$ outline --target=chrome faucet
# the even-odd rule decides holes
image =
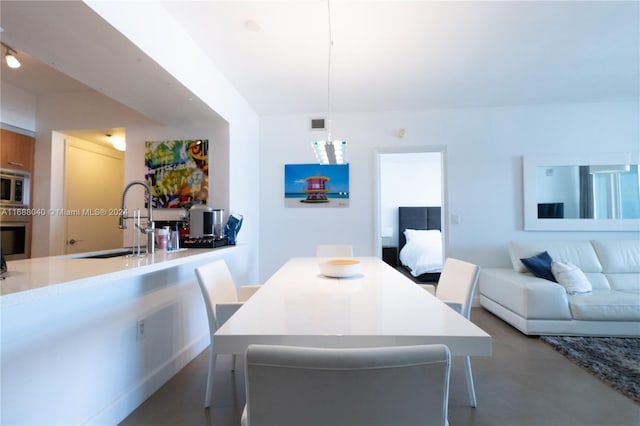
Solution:
[[[152,193],[149,185],[141,181],[131,181],[125,188],[122,195],[121,208],[122,213],[119,220],[119,229],[127,229],[126,222],[127,219],[133,219],[138,221],[138,223],[134,222],[134,226],[138,228],[141,232],[145,234],[147,238],[146,252],[149,254],[155,252],[155,224],[153,220],[153,212],[151,204],[152,202]],[[147,216],[141,216],[139,215],[127,216],[127,212],[125,208],[125,200],[128,190],[135,185],[140,185],[144,187],[148,198],[147,207]],[[147,218],[147,223],[146,228],[142,228],[139,222],[141,218]],[[138,240],[138,255],[140,251],[139,238]]]

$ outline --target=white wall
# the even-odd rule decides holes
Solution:
[[[523,232],[522,156],[544,153],[576,153],[627,152],[635,150],[640,139],[639,103],[621,103],[522,106],[491,108],[332,114],[332,134],[349,142],[351,206],[345,209],[285,209],[283,201],[283,164],[314,162],[310,144],[317,136],[307,128],[310,115],[286,115],[261,117],[260,168],[262,225],[260,234],[261,278],[265,279],[291,256],[313,255],[315,244],[326,242],[352,242],[356,255],[374,255],[375,217],[375,164],[374,151],[376,147],[424,145],[445,145],[447,150],[447,175],[449,215],[458,215],[460,223],[453,226],[446,217],[449,234],[449,256],[458,257],[486,266],[508,266],[507,241],[515,239],[571,238],[637,238],[638,234],[629,232]],[[399,141],[394,132],[398,128],[406,128],[406,136]]]
[[[18,128],[32,131],[36,131],[36,121],[35,117],[36,103],[36,96],[32,94],[5,82],[0,82],[0,91],[2,98],[0,105],[0,122],[5,123]]]

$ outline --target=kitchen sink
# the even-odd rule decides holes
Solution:
[[[120,249],[120,250],[103,253],[88,255],[82,255],[75,258],[82,259],[103,259],[117,257],[125,256],[132,253],[132,249]]]

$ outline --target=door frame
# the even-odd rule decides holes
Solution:
[[[443,261],[446,259],[449,248],[449,231],[450,227],[448,209],[447,156],[446,146],[440,145],[426,145],[422,146],[392,147],[379,147],[374,149],[375,163],[374,171],[375,175],[373,180],[376,184],[374,193],[375,205],[374,211],[373,248],[376,257],[382,258],[381,212],[381,160],[383,155],[387,154],[436,153],[441,153],[441,181],[442,201],[441,218],[443,238]]]

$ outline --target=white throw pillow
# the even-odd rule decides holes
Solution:
[[[580,268],[570,263],[556,261],[552,261],[551,270],[558,283],[563,286],[569,295],[588,293],[592,291],[592,286],[585,275]]]

